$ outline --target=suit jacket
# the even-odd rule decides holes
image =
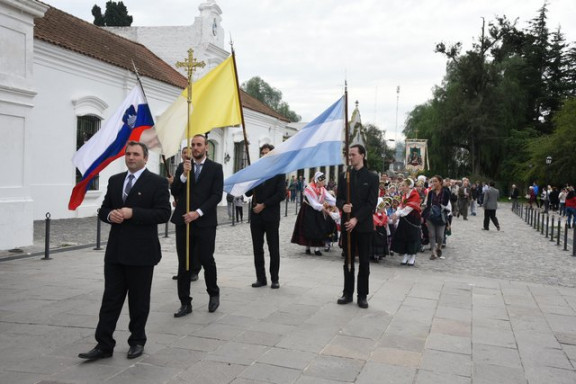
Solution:
[[[499,196],[499,190],[493,187],[489,187],[484,193],[484,197],[483,202],[484,208],[490,210],[496,210],[497,208],[497,204]]]
[[[352,205],[351,217],[357,218],[358,222],[354,230],[358,232],[372,232],[374,229],[372,219],[372,215],[376,208],[378,196],[379,182],[378,176],[373,172],[364,167],[359,170],[352,169],[350,172],[350,190],[351,194],[350,201]],[[346,172],[344,172],[339,176],[336,205],[341,211],[347,200],[347,195]],[[346,215],[344,212],[343,221],[344,223]]]
[[[260,217],[264,222],[280,221],[280,202],[284,200],[286,195],[285,174],[279,174],[267,180],[261,184],[245,193],[248,197],[253,196],[252,201],[252,207],[259,203],[265,203],[265,209],[258,214],[256,214],[250,209],[252,217]]]
[[[177,201],[176,207],[172,217],[171,222],[177,225],[185,225],[183,216],[186,212],[187,183],[190,183],[190,211],[201,210],[204,215],[190,223],[191,228],[210,227],[217,227],[217,205],[222,200],[223,190],[223,172],[222,165],[213,161],[206,159],[197,181],[194,179],[194,165],[185,184],[179,179],[183,172],[183,164],[181,163],[177,168],[171,188],[171,192]]]
[[[109,179],[107,191],[98,214],[100,220],[111,224],[110,234],[105,253],[105,262],[127,265],[142,266],[154,266],[161,260],[161,251],[158,236],[158,225],[169,220],[171,211],[169,189],[167,180],[145,169],[133,186],[124,203],[122,199],[123,187],[127,172],[114,175]],[[109,223],[108,218],[111,211],[123,207],[133,208],[133,217],[119,224]]]

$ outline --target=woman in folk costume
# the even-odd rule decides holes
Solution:
[[[335,206],[336,200],[325,188],[325,175],[321,172],[316,172],[312,182],[305,188],[304,195],[304,202],[300,210],[295,224],[291,242],[297,244],[306,246],[306,254],[311,254],[310,247],[315,247],[314,254],[321,257],[320,247],[324,246],[328,231],[328,224],[327,220],[332,220],[328,211],[326,209],[324,205]]]
[[[386,203],[384,198],[379,198],[375,213],[373,215],[373,221],[375,232],[373,239],[372,255],[373,259],[377,262],[387,255],[388,255],[388,237],[390,232],[388,228],[388,217],[386,214]]]
[[[397,227],[392,240],[391,248],[393,251],[404,255],[402,265],[406,265],[414,266],[416,254],[420,250],[421,230],[421,202],[420,197],[414,186],[414,181],[409,178],[403,181],[400,185],[400,189],[402,193],[401,202],[396,212],[392,215],[391,220],[397,223]]]

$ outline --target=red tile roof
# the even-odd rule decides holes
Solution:
[[[38,39],[93,58],[127,70],[133,71],[132,59],[141,75],[150,78],[184,89],[187,85],[187,78],[161,59],[143,45],[115,34],[55,8],[50,7],[44,17],[35,19],[34,37]],[[289,120],[265,104],[244,92],[240,90],[242,106],[257,112],[274,117],[280,120],[288,122]]]

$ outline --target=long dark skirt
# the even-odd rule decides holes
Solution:
[[[291,242],[300,245],[318,247],[324,246],[328,234],[326,218],[324,216],[322,212],[314,210],[312,207],[307,204],[302,204],[293,231]]]
[[[388,237],[386,227],[382,226],[377,226],[373,238],[372,246],[373,254],[373,258],[377,259],[381,257],[385,256],[389,254],[388,247]]]
[[[415,254],[420,250],[421,244],[421,238],[420,215],[414,211],[406,216],[399,219],[399,223],[392,239],[391,250],[400,254]]]

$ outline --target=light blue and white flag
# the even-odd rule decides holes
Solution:
[[[241,170],[224,181],[224,190],[235,196],[239,196],[276,175],[295,171],[299,169],[314,167],[338,165],[342,164],[342,144],[343,130],[345,126],[344,107],[344,96],[314,120],[306,125],[295,135],[277,146],[265,156],[259,159],[249,166]]]

